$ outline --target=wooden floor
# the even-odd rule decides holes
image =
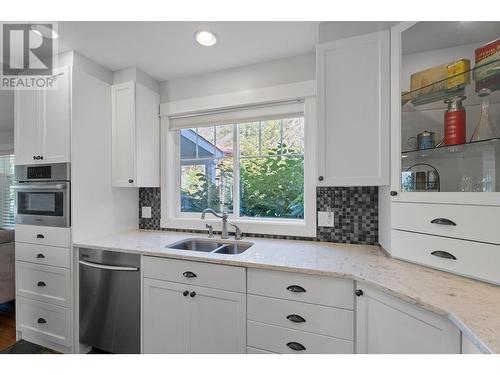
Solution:
[[[16,340],[15,323],[15,311],[13,310],[7,313],[0,312],[0,351],[1,351],[15,344]]]

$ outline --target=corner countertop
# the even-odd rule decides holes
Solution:
[[[320,242],[257,238],[246,237],[243,241],[254,242],[253,246],[240,255],[229,255],[170,249],[165,246],[187,238],[198,238],[207,236],[192,233],[160,231],[145,231],[137,230],[95,239],[77,241],[73,247],[81,247],[138,253],[144,255],[172,258],[257,268],[345,278],[363,282],[401,299],[448,318],[484,353],[500,353],[500,287],[493,285],[391,258],[381,247]]]

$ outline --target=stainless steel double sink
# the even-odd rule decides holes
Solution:
[[[232,242],[221,240],[211,239],[189,238],[166,246],[167,248],[181,250],[186,250],[202,252],[222,254],[229,254],[233,255],[237,254],[241,254],[254,244],[250,242]]]

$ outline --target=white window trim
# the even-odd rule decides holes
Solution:
[[[316,186],[315,182],[316,170],[317,121],[316,114],[315,80],[246,91],[241,92],[161,104],[161,135],[162,139],[161,156],[161,214],[160,227],[165,228],[204,230],[207,223],[213,225],[214,230],[221,230],[221,220],[207,214],[206,220],[201,220],[199,214],[189,213],[179,213],[178,193],[180,180],[178,176],[178,138],[176,132],[168,131],[169,123],[168,116],[174,114],[189,113],[233,106],[255,105],[260,103],[300,99],[304,99],[304,220],[289,219],[259,218],[235,218],[230,215],[229,222],[236,224],[246,233],[272,234],[311,237],[316,237]]]

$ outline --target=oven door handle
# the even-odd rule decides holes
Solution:
[[[68,185],[64,184],[39,184],[41,185],[35,184],[30,184],[28,185],[15,185],[14,184],[13,189],[18,190],[23,190],[27,191],[34,190],[66,190]]]
[[[140,269],[137,267],[133,267],[115,266],[102,264],[98,264],[90,262],[79,260],[79,264],[90,267],[95,268],[107,270],[126,271],[137,271]]]

